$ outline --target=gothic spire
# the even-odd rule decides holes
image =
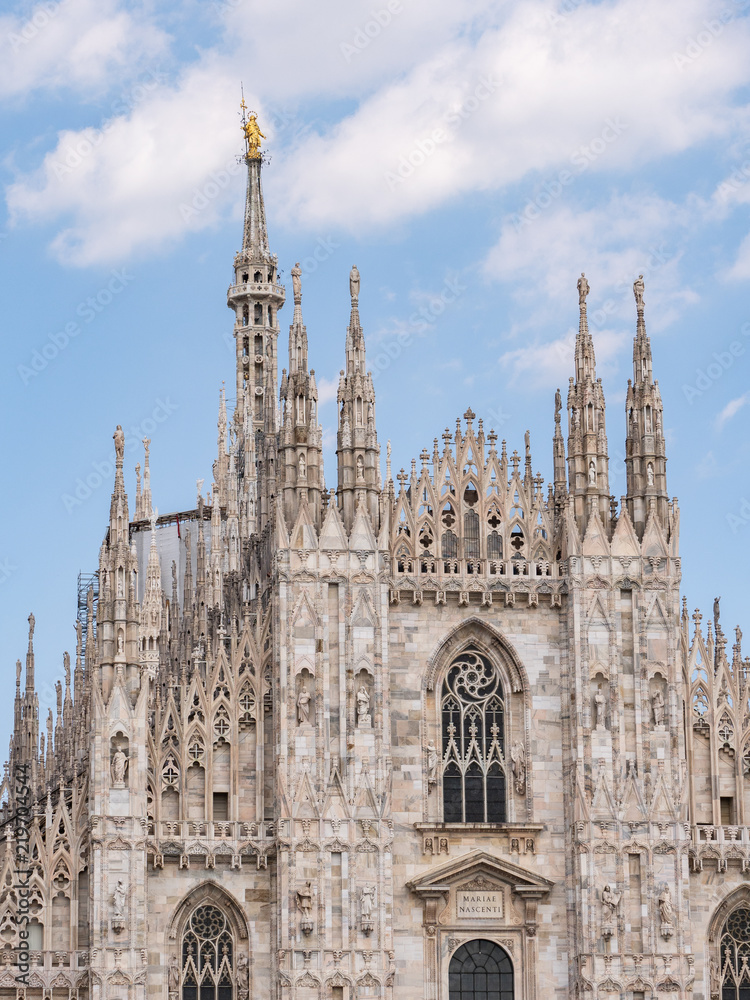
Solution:
[[[339,421],[337,440],[338,472],[338,504],[347,530],[351,529],[358,504],[362,501],[371,518],[374,530],[378,531],[379,505],[379,449],[375,424],[375,395],[371,372],[366,372],[366,356],[364,335],[360,321],[358,305],[360,286],[360,276],[357,266],[352,266],[349,279],[351,306],[350,319],[346,337],[346,370],[341,372],[338,389]]]
[[[244,461],[249,449],[255,448],[255,459],[259,460],[268,450],[262,442],[267,432],[268,406],[266,399],[270,387],[271,400],[274,405],[277,397],[277,369],[278,311],[285,302],[285,288],[279,282],[277,257],[269,248],[261,180],[262,162],[260,141],[263,137],[253,112],[248,113],[243,99],[242,126],[246,150],[244,158],[247,168],[247,187],[242,249],[234,258],[235,283],[228,290],[227,305],[235,313],[234,335],[236,342],[236,402],[234,414],[235,451],[241,484],[239,492],[245,499],[245,507],[257,506],[258,474],[255,461]],[[249,529],[260,530],[262,523],[249,514],[245,520]]]
[[[656,502],[656,513],[664,530],[668,532],[669,516],[666,477],[666,461],[662,402],[657,380],[653,381],[651,347],[645,324],[644,287],[643,278],[641,274],[633,285],[637,312],[636,332],[633,347],[633,381],[629,380],[626,398],[626,449],[627,503],[632,522],[639,537],[644,533],[651,501]]]
[[[583,535],[592,510],[597,508],[603,524],[608,528],[610,521],[608,459],[605,418],[605,403],[601,380],[596,377],[594,346],[587,322],[587,297],[591,288],[583,272],[577,283],[579,298],[579,326],[575,348],[575,378],[570,379],[568,398],[569,424],[568,446],[569,492],[574,498],[574,509],[579,531]]]
[[[289,333],[289,373],[282,382],[281,397],[282,410],[279,443],[279,492],[283,499],[283,511],[286,522],[290,526],[294,524],[302,501],[307,501],[313,522],[319,528],[322,520],[321,495],[323,484],[322,447],[322,429],[318,426],[317,411],[318,394],[313,371],[308,372],[308,341],[302,314],[301,270],[298,262],[292,269],[294,300],[294,314]]]

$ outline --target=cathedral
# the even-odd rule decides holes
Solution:
[[[114,431],[116,472],[99,567],[80,605],[76,644],[45,725],[35,689],[34,618],[30,616],[25,671],[17,661],[13,736],[3,778],[0,853],[0,997],[21,1000],[610,1000],[748,1000],[750,991],[750,661],[723,631],[717,602],[709,622],[680,599],[679,506],[667,490],[663,408],[645,322],[643,281],[635,281],[633,371],[625,402],[627,492],[610,497],[605,399],[587,319],[588,282],[578,281],[579,324],[563,422],[563,397],[555,396],[551,483],[534,471],[529,440],[512,451],[470,409],[396,475],[381,454],[355,266],[349,276],[351,308],[339,381],[335,487],[325,486],[316,383],[302,311],[301,269],[291,269],[293,302],[287,349],[278,345],[285,291],[269,244],[261,182],[260,132],[252,115],[244,120],[247,187],[243,235],[227,297],[236,343],[236,404],[231,415],[221,394],[212,487],[179,512],[156,513],[147,439],[132,507],[124,486],[124,434]]]

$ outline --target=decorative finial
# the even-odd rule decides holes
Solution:
[[[115,443],[116,457],[117,463],[121,465],[124,457],[124,448],[125,438],[122,426],[118,424],[115,433],[112,435]]]
[[[360,275],[356,265],[353,265],[350,274],[350,293],[353,307],[358,304],[358,300],[360,288]]]
[[[392,451],[390,438],[387,442],[386,453],[386,481],[392,481],[391,461],[391,457]]]
[[[634,283],[633,288],[638,311],[641,312],[644,308],[644,301],[643,296],[645,287],[642,273]]]
[[[261,144],[260,140],[267,137],[261,132],[257,122],[257,114],[253,111],[247,112],[247,107],[244,101],[244,93],[241,103],[241,126],[246,142],[246,159],[261,159]]]
[[[291,272],[293,287],[294,301],[295,305],[301,304],[301,276],[302,272],[298,261],[291,270]]]
[[[586,299],[590,291],[590,287],[583,271],[580,278],[578,279],[577,286],[579,294],[579,305],[582,310],[586,310]]]

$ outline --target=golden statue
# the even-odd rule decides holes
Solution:
[[[242,123],[241,127],[247,143],[247,157],[254,159],[260,158],[260,140],[267,138],[260,130],[255,112],[251,112],[247,118],[245,114],[247,108],[243,97],[241,105],[242,111]]]

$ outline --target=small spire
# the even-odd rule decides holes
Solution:
[[[142,520],[142,501],[141,478],[141,467],[140,463],[136,463],[135,469],[136,477],[136,490],[135,513],[135,520]]]
[[[32,611],[28,618],[29,628],[28,645],[26,661],[26,689],[27,697],[33,696],[35,685],[34,671],[35,673],[33,640],[35,628],[35,617]]]
[[[301,304],[302,299],[301,280],[302,270],[298,261],[291,270],[293,289],[294,308],[293,323],[301,325],[302,321]]]
[[[143,482],[142,509],[142,518],[147,519],[151,518],[152,498],[150,483],[150,445],[151,441],[148,437],[144,437],[142,441],[145,453],[144,461]]]

